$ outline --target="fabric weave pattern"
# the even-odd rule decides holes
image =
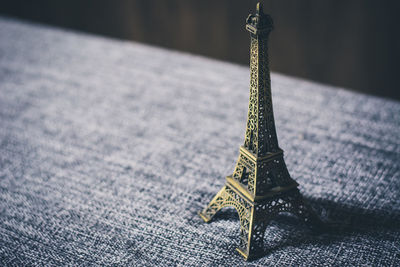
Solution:
[[[296,218],[286,215],[279,216],[267,229],[265,236],[265,256],[247,264],[235,251],[238,241],[239,221],[234,209],[225,209],[209,224],[203,223],[197,214],[209,201],[225,182],[224,177],[232,173],[244,135],[248,103],[249,71],[246,67],[130,42],[126,42],[0,18],[0,266],[38,265],[205,266],[352,266],[400,266],[400,102],[360,94],[274,73],[272,77],[273,102],[278,136],[291,176],[298,181],[302,193],[322,218],[341,223],[342,227],[335,232],[316,235],[301,224]]]

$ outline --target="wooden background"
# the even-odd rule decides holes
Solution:
[[[271,67],[273,71],[306,78],[325,83],[347,87],[364,92],[391,98],[400,99],[400,92],[398,84],[399,40],[398,28],[399,6],[398,1],[346,0],[284,0],[264,0],[265,11],[273,16],[276,28],[271,35],[270,48]],[[241,1],[233,0],[84,0],[3,0],[0,9],[1,14],[118,38],[138,41],[179,50],[187,51],[242,64],[249,64],[249,37],[244,28],[245,19],[249,13],[254,11],[257,1],[251,0]]]

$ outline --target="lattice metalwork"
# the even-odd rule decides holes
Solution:
[[[240,231],[239,248],[246,250],[249,244],[248,240],[251,218],[251,206],[249,202],[248,202],[237,193],[229,186],[224,186],[205,209],[201,212],[202,216],[207,222],[211,220],[214,215],[223,207],[234,207],[237,211],[239,215],[240,221]]]
[[[250,96],[246,131],[244,144],[240,149],[239,157],[232,175],[226,178],[226,184],[212,200],[208,206],[198,214],[208,223],[221,208],[231,206],[235,208],[239,214],[240,226],[239,253],[247,259],[259,256],[263,249],[263,235],[270,220],[280,212],[292,212],[305,222],[314,225],[319,225],[320,221],[304,201],[297,188],[298,184],[290,176],[283,158],[283,152],[279,147],[276,132],[272,104],[269,65],[267,51],[268,36],[273,26],[271,17],[263,13],[262,8],[259,2],[256,15],[248,15],[246,28],[250,33]]]
[[[244,146],[250,151],[259,156],[264,156],[271,152],[279,151],[272,106],[270,79],[269,62],[267,50],[268,35],[272,28],[272,19],[267,15],[260,16],[259,14],[249,16],[247,20],[247,29],[251,32],[250,43],[250,95],[247,125]]]

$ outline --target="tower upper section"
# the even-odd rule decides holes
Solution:
[[[268,55],[268,36],[273,27],[273,23],[271,17],[263,12],[262,5],[258,2],[256,13],[248,16],[246,23],[246,28],[250,33],[250,95],[247,124],[244,147],[257,157],[264,157],[271,153],[275,153],[281,150],[278,145],[273,112],[271,93],[270,73]]]
[[[246,20],[246,28],[249,32],[253,34],[258,35],[268,34],[273,28],[273,23],[272,19],[268,14],[264,14],[262,4],[258,2],[255,15],[251,14],[250,14]]]

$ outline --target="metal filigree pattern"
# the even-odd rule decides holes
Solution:
[[[264,156],[271,152],[275,152],[279,150],[272,107],[271,89],[269,65],[267,50],[268,34],[259,35],[251,34],[250,55],[250,94],[248,114],[247,125],[244,146],[250,151],[258,156]]]
[[[320,222],[318,217],[314,214],[310,208],[304,201],[297,188],[285,192],[258,204],[254,205],[254,209],[252,218],[252,227],[250,230],[250,238],[249,236],[250,244],[248,250],[250,256],[259,254],[264,251],[263,242],[263,237],[268,223],[277,215],[282,212],[290,212],[296,215],[306,223],[310,223],[312,225],[319,225]]]
[[[278,187],[278,186],[283,187],[290,184],[294,182],[289,173],[283,158],[282,154],[278,156],[269,160],[262,161],[258,162],[257,167],[257,175],[256,190],[255,195],[263,195],[273,188]]]
[[[256,166],[256,162],[247,156],[245,154],[241,153],[237,162],[233,175],[232,175],[234,179],[235,179],[241,183],[245,186],[247,186],[248,191],[254,194],[255,194],[255,178]]]
[[[215,214],[222,208],[227,207],[234,207],[239,214],[240,222],[240,231],[239,248],[243,249],[247,249],[249,245],[249,231],[251,215],[251,207],[249,203],[228,186],[224,186],[205,209],[201,212],[202,218],[209,222]]]
[[[313,224],[320,224],[318,218],[306,204],[297,188],[298,184],[291,178],[283,158],[283,151],[279,148],[277,138],[273,113],[267,50],[268,35],[272,28],[272,19],[263,13],[261,6],[257,4],[257,14],[248,16],[246,27],[251,36],[250,53],[250,96],[246,131],[244,144],[240,149],[239,157],[233,175],[226,177],[226,184],[213,199],[207,207],[198,214],[208,223],[221,208],[231,206],[236,208],[240,218],[240,239],[238,251],[246,259],[257,257],[263,250],[263,236],[266,228],[271,219],[281,212],[292,212],[306,222],[313,222]]]
[[[315,225],[319,224],[319,219],[311,211],[303,199],[297,188],[279,194],[260,202],[253,202],[244,198],[241,194],[236,192],[230,185],[225,185],[205,209],[200,214],[206,222],[210,221],[219,210],[225,207],[234,207],[239,215],[240,223],[239,250],[241,254],[248,258],[254,257],[264,251],[263,243],[263,239],[266,228],[271,220],[277,215],[282,212],[292,212],[305,222]]]

